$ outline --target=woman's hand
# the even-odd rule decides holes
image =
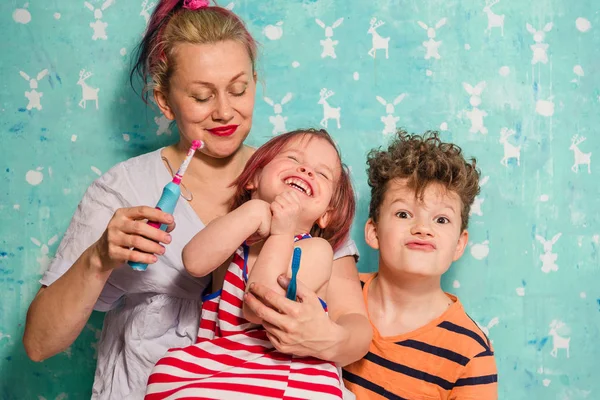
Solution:
[[[270,340],[276,349],[281,352],[298,356],[310,356],[329,361],[331,357],[331,351],[348,333],[329,318],[316,294],[310,290],[299,281],[297,281],[297,302],[293,301],[261,284],[255,283],[250,286],[250,292],[245,295],[244,300],[248,307],[260,318]],[[279,276],[278,283],[286,290],[289,280],[285,276]]]
[[[165,247],[159,243],[167,244],[171,242],[171,237],[169,233],[175,228],[174,217],[158,209],[145,206],[118,209],[110,220],[106,229],[101,237],[93,246],[95,252],[99,258],[103,271],[109,271],[129,261],[151,264],[157,261],[156,254],[162,255],[165,251]],[[145,220],[153,221],[162,224],[168,224],[167,232],[162,231],[147,224]]]

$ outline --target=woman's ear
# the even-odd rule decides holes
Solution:
[[[163,92],[156,89],[153,91],[155,101],[161,111],[165,116],[166,118],[170,120],[174,120],[175,116],[170,106],[169,106],[167,97]]]
[[[379,242],[377,234],[377,228],[375,223],[372,218],[369,218],[365,225],[365,240],[368,245],[375,250],[379,250]]]

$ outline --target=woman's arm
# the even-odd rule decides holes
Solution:
[[[266,237],[269,232],[271,216],[269,204],[261,200],[250,200],[231,212],[214,220],[194,236],[183,249],[182,257],[185,268],[192,276],[201,277],[208,275],[224,263],[247,238],[256,233],[258,237]]]
[[[78,336],[89,318],[106,282],[114,268],[130,260],[135,262],[152,263],[157,262],[154,253],[160,254],[164,253],[164,247],[157,242],[170,243],[170,235],[139,220],[147,219],[170,225],[169,231],[173,229],[173,217],[159,210],[148,207],[134,207],[117,210],[100,239],[86,250],[62,276],[48,287],[42,287],[32,302],[28,310],[23,341],[26,352],[33,361],[42,361],[68,348]]]
[[[263,325],[267,331],[270,339],[279,351],[300,356],[310,356],[338,363],[343,366],[362,358],[368,351],[372,336],[372,330],[363,300],[362,292],[354,258],[347,256],[334,261],[327,292],[329,311],[329,317],[324,313],[316,294],[304,286],[302,282],[298,280],[298,296],[302,302],[293,302],[264,285],[256,284],[251,288],[251,294],[246,294],[245,301],[248,307],[263,320]],[[282,288],[286,288],[289,281],[286,277],[279,277],[278,282]]]

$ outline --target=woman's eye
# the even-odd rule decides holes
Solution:
[[[210,100],[212,96],[202,97],[204,96],[193,96],[194,100],[198,102],[202,103],[206,102]]]
[[[409,217],[409,215],[408,213],[404,211],[399,211],[401,212],[397,212],[396,215],[398,218],[405,219]]]
[[[245,86],[236,86],[231,89],[230,93],[234,96],[239,97],[243,96],[246,92],[247,86],[243,85]]]
[[[444,217],[438,217],[436,221],[441,224],[446,224],[450,222],[448,218]]]

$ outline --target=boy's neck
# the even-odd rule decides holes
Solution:
[[[451,299],[445,294],[441,287],[441,277],[431,277],[417,276],[410,274],[403,274],[380,265],[380,270],[377,276],[371,284],[369,290],[369,312],[373,322],[383,336],[395,336],[410,332],[423,326],[442,315],[452,303]]]

